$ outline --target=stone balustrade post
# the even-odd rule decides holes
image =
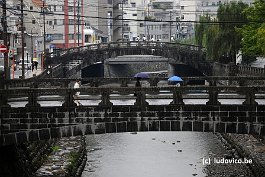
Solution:
[[[74,101],[74,92],[71,90],[66,90],[65,92],[65,96],[64,103],[63,102],[62,106],[65,107],[77,106],[77,105]]]
[[[169,105],[184,105],[184,102],[182,96],[182,91],[178,90],[180,89],[174,88],[173,91],[173,101],[169,103],[171,104]]]
[[[157,87],[158,81],[159,83],[159,78],[151,78],[151,80],[150,78],[148,82],[150,83],[150,86]]]
[[[0,107],[10,107],[10,105],[8,105],[8,95],[1,90],[8,89],[8,83],[7,85],[6,81],[3,76],[0,76],[0,90],[1,88],[0,93]]]
[[[128,83],[126,79],[122,79],[121,81],[121,85],[119,86],[124,87],[128,87]]]
[[[208,91],[209,97],[209,101],[206,102],[206,105],[220,105],[221,104],[218,100],[218,91],[217,90],[209,89]]]
[[[95,79],[94,78],[90,84],[91,87],[99,87],[99,81]]]
[[[5,93],[1,91],[0,92],[0,107],[11,107],[8,103],[8,95]]]
[[[146,106],[150,104],[146,101],[146,97],[145,92],[141,91],[142,90],[137,90],[135,93],[136,98],[136,102],[133,104],[136,106]]]
[[[24,106],[29,107],[40,107],[40,105],[37,101],[38,94],[37,91],[33,90],[29,90],[28,95],[28,103]],[[38,88],[38,85],[35,83],[33,83],[31,87],[32,88]]]
[[[255,90],[254,89],[250,89],[248,90],[243,91],[245,92],[245,94],[246,98],[244,102],[243,101],[243,105],[257,105],[258,104],[255,100]]]
[[[101,94],[101,103],[100,101],[99,106],[106,107],[110,107],[114,105],[112,104],[114,103],[110,102],[110,91],[108,90],[104,90]]]

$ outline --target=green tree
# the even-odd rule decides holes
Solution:
[[[246,16],[247,14],[248,23],[238,30],[242,35],[243,38],[241,42],[242,46],[242,51],[243,55],[250,56],[265,56],[265,23],[264,19],[265,5],[265,1],[263,0],[257,0],[252,4],[254,5],[249,7],[245,10]]]
[[[235,62],[237,51],[241,48],[240,44],[241,40],[242,37],[241,37],[240,33],[237,32],[236,29],[242,27],[244,22],[246,21],[246,18],[243,12],[248,6],[245,4],[241,2],[230,2],[232,3],[221,5],[218,9],[217,18],[220,24],[219,25],[219,39],[223,41],[220,43],[219,54],[228,56],[231,60],[231,61]]]
[[[195,31],[196,40],[199,46],[201,45],[205,47],[207,51],[207,59],[220,60],[221,58],[221,62],[227,62],[223,59],[228,57],[231,61],[235,62],[236,54],[240,47],[241,36],[235,29],[242,27],[242,23],[246,19],[243,13],[244,9],[246,9],[247,5],[241,2],[232,2],[227,4],[223,4],[218,8],[217,17],[216,19],[212,19],[208,16],[201,18],[200,24],[196,26],[196,33]],[[203,43],[205,39],[205,44]]]

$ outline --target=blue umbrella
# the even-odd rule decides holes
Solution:
[[[138,73],[133,76],[136,78],[149,78],[149,75],[147,73],[141,72],[142,73]]]
[[[169,78],[168,81],[177,82],[183,82],[182,78],[181,78],[177,76],[173,76]]]

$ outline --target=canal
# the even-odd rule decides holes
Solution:
[[[81,177],[190,177],[195,176],[202,177],[206,176],[211,177],[244,177],[251,177],[253,176],[247,165],[240,163],[217,163],[212,161],[224,158],[229,159],[240,159],[233,149],[221,142],[220,136],[217,136],[212,133],[192,132],[140,132],[136,133],[121,133],[115,134],[89,135],[86,137],[87,145],[87,156],[88,158],[86,166]],[[205,159],[207,159],[208,164],[205,164]]]

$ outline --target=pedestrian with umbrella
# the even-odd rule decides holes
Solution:
[[[178,76],[173,76],[168,79],[169,82],[175,84],[178,88],[179,86],[181,85],[179,84],[183,82],[182,78],[181,78]]]

